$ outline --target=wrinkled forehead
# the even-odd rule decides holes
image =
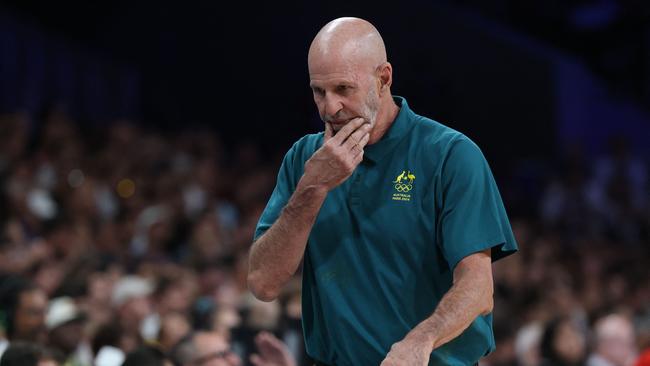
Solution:
[[[333,62],[330,60],[323,59],[309,64],[309,73],[310,81],[326,80],[331,79],[350,79],[354,80],[358,79],[358,71],[351,62]]]
[[[343,78],[356,80],[372,73],[376,67],[372,61],[355,50],[332,50],[328,52],[328,50],[315,50],[315,52],[310,52],[308,62],[309,75],[311,80],[327,78]]]

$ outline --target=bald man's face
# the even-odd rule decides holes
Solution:
[[[319,56],[311,57],[309,62],[310,78],[310,85],[320,117],[325,123],[330,123],[335,133],[354,118],[361,117],[370,124],[372,129],[375,125],[379,107],[378,78],[373,74],[374,68],[367,65],[357,64],[344,60],[329,59]]]

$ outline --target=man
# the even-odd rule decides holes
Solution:
[[[126,337],[137,339],[141,336],[146,339],[150,339],[156,337],[149,333],[154,333],[158,331],[156,326],[153,327],[154,331],[148,332],[147,320],[152,319],[151,316],[154,312],[151,296],[154,291],[154,286],[151,281],[140,276],[134,275],[128,275],[119,279],[113,288],[111,298],[111,303],[116,312],[121,326]]]
[[[623,315],[615,314],[610,314],[597,320],[594,327],[594,348],[592,353],[587,360],[587,366],[624,366],[633,364],[638,352],[636,348],[634,327],[631,321]]]
[[[488,166],[478,147],[462,134],[411,111],[405,99],[391,96],[392,72],[381,36],[369,22],[355,18],[339,18],[325,25],[315,37],[309,50],[308,65],[314,99],[325,126],[325,132],[305,136],[289,150],[280,169],[276,187],[259,221],[250,255],[249,288],[259,298],[270,302],[303,263],[303,323],[307,352],[320,364],[343,366],[356,365],[471,365],[494,348],[491,320],[493,286],[491,262],[516,251],[516,244],[497,188]]]
[[[86,344],[84,334],[84,325],[86,321],[86,315],[81,311],[72,298],[65,296],[52,299],[49,303],[45,319],[45,324],[48,331],[48,345],[54,349],[60,351],[65,356],[64,366],[87,365],[92,363],[92,357],[90,347]]]
[[[181,339],[172,349],[170,353],[171,358],[176,366],[237,366],[241,365],[241,360],[238,355],[232,351],[230,345],[226,339],[216,332],[202,331],[190,333]]]
[[[48,302],[47,296],[43,290],[27,279],[23,277],[15,275],[11,275],[0,280],[0,314],[5,323],[7,337],[9,341],[23,341],[39,343],[44,343],[47,338],[45,323],[45,318]]]
[[[173,348],[171,352],[171,357],[176,366],[238,366],[242,364],[241,360],[237,354],[232,350],[230,344],[221,334],[210,331],[200,331],[191,333],[181,339]],[[287,346],[272,334],[267,332],[260,332],[255,338],[257,353],[250,355],[250,361],[255,366],[296,366],[295,360],[288,350]]]

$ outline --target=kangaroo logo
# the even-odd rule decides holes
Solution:
[[[412,187],[413,187],[413,183],[416,177],[410,170],[403,170],[396,178],[393,182],[395,190],[401,193],[405,193],[411,191]]]
[[[401,183],[402,179],[405,179],[406,171],[401,171],[403,172],[399,175],[397,177],[395,181],[392,182],[394,183]]]

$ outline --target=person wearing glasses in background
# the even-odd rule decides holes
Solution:
[[[201,331],[192,332],[184,337],[171,349],[170,356],[175,366],[242,366],[242,360],[232,349],[227,339],[217,332]],[[260,332],[254,340],[258,352],[250,356],[251,363],[255,366],[297,366],[295,360],[284,343],[269,332]]]

